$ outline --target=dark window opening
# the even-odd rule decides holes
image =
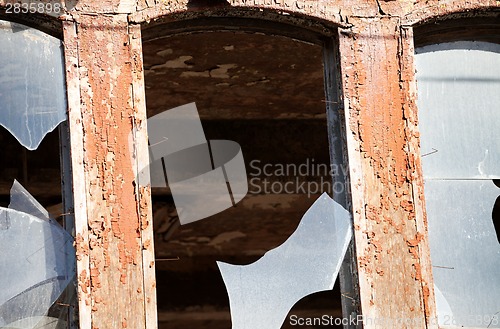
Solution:
[[[158,315],[160,328],[231,328],[228,294],[215,261],[222,261],[232,264],[249,264],[257,260],[267,251],[279,246],[293,233],[303,215],[322,192],[332,193],[332,182],[328,140],[321,46],[282,37],[253,33],[220,31],[188,34],[152,38],[143,42],[146,93],[148,117],[187,103],[195,101],[207,139],[223,139],[237,142],[241,147],[249,180],[249,191],[246,197],[234,207],[208,218],[179,227],[173,198],[168,189],[153,188],[153,202],[157,280]],[[288,316],[317,317],[326,314],[336,317],[341,317],[340,292],[337,284],[332,291],[321,292],[305,297],[294,306],[283,324],[283,328],[293,328]],[[336,175],[343,170],[335,167]],[[302,173],[293,171],[302,168]]]

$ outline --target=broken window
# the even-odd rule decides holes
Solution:
[[[153,187],[153,198],[159,327],[226,328],[237,325],[246,309],[239,309],[238,302],[228,298],[240,286],[238,282],[226,283],[223,279],[229,272],[220,273],[216,261],[224,261],[226,268],[250,267],[286,246],[287,240],[298,227],[301,219],[324,191],[335,196],[344,195],[344,185],[332,183],[332,176],[343,176],[347,169],[341,162],[330,164],[328,122],[325,110],[329,103],[325,99],[323,56],[321,46],[280,36],[235,29],[165,35],[166,27],[151,25],[143,30],[144,67],[148,118],[195,101],[204,134],[200,141],[218,139],[233,141],[240,145],[248,180],[248,194],[239,202],[235,200],[235,206],[204,219],[184,225],[179,224],[179,213],[187,210],[178,208],[173,190],[168,187]],[[286,305],[277,321],[278,328],[293,328],[293,316],[313,318],[328,314],[335,318],[341,318],[340,292],[338,285],[332,290],[339,264],[334,252],[345,253],[344,246],[351,230],[324,230],[325,238],[339,248],[323,260],[329,275],[322,281],[312,277],[314,271],[307,271],[325,250],[310,240],[313,257],[304,261],[304,274],[292,273],[304,289],[296,305]],[[168,179],[168,163],[157,163],[151,168],[152,180],[164,180],[164,168]],[[259,324],[247,313],[246,325],[257,329]],[[298,249],[287,250],[294,259],[302,257]],[[153,140],[148,119],[148,129],[152,148],[162,139]],[[264,267],[261,274],[270,274],[275,268]],[[212,193],[200,184],[195,189]],[[320,216],[309,214],[309,219],[320,220]],[[265,282],[254,282],[265,290]],[[322,206],[310,212],[322,213]],[[316,237],[315,229],[307,232]],[[275,309],[278,305],[270,305],[268,309]],[[342,222],[342,215],[334,219]],[[319,290],[329,290],[308,295]],[[252,317],[257,322],[258,313]],[[294,306],[290,312],[285,308]]]
[[[61,167],[68,168],[69,152],[67,145],[66,106],[63,53],[61,41],[37,30],[21,24],[0,20],[0,126],[0,141],[4,150],[0,167],[0,267],[2,275],[0,279],[0,328],[30,329],[35,328],[74,328],[76,319],[75,298],[75,259],[70,211],[71,197],[71,187],[61,191]],[[65,169],[63,181],[66,185],[70,184],[69,169]]]
[[[446,327],[500,328],[500,246],[499,242],[500,226],[500,183],[500,131],[497,126],[500,119],[500,44],[470,41],[456,41],[425,46],[417,49],[416,61],[418,88],[418,100],[422,158],[431,255],[439,326]]]

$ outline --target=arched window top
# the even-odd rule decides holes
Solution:
[[[476,14],[476,17],[461,17],[460,14],[439,17],[420,23],[414,27],[414,42],[416,47],[421,47],[443,43],[462,41],[480,41],[500,44],[500,20],[497,12],[492,11],[490,12],[481,12]]]
[[[144,41],[160,38],[170,35],[177,35],[185,33],[202,32],[227,31],[252,32],[270,35],[283,36],[310,43],[322,45],[327,37],[333,37],[336,33],[336,26],[331,23],[327,25],[320,22],[290,16],[272,15],[268,13],[259,16],[255,14],[251,17],[202,17],[187,19],[172,20],[168,15],[142,25],[142,37]]]

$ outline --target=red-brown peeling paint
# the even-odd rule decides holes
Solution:
[[[129,146],[130,137],[133,132],[133,119],[136,114],[133,105],[131,86],[133,81],[131,52],[129,42],[128,24],[126,15],[103,15],[97,19],[91,15],[82,14],[76,17],[79,33],[79,69],[82,81],[82,120],[84,135],[84,166],[87,177],[88,205],[87,209],[89,236],[90,283],[92,298],[92,309],[95,326],[108,327],[123,327],[124,322],[131,327],[138,328],[144,323],[144,294],[123,293],[132,289],[131,283],[143,282],[141,229],[148,225],[138,214],[134,169],[131,165],[133,156]],[[118,316],[99,314],[112,313],[106,300],[111,299],[122,305],[133,304],[124,315],[130,315],[126,323]],[[79,252],[86,252],[82,246]]]
[[[136,260],[139,241],[139,230],[136,218],[135,196],[133,184],[135,177],[130,166],[131,156],[128,150],[129,136],[132,130],[130,120],[126,112],[128,107],[130,113],[130,91],[129,84],[122,84],[121,81],[130,81],[131,77],[130,66],[127,62],[128,58],[127,37],[127,28],[124,22],[118,23],[112,18],[98,20],[88,19],[81,23],[80,28],[82,32],[80,42],[88,46],[87,51],[93,54],[90,62],[85,63],[81,59],[81,65],[85,67],[90,84],[96,83],[98,88],[92,88],[92,97],[87,100],[92,104],[91,112],[84,114],[85,127],[92,130],[85,133],[87,165],[89,171],[95,174],[95,183],[90,181],[90,193],[95,199],[100,198],[96,205],[106,205],[103,210],[100,206],[94,218],[89,218],[89,225],[94,238],[94,247],[109,247],[110,234],[119,240],[118,247],[123,268],[125,272],[128,264],[133,264]],[[106,35],[113,31],[111,39]],[[121,29],[123,34],[116,33]]]
[[[360,276],[361,306],[365,315],[370,317],[418,319],[422,328],[426,327],[426,319],[422,311],[424,302],[422,289],[421,252],[418,237],[412,179],[414,170],[409,164],[415,160],[409,157],[409,141],[415,138],[408,129],[408,117],[412,114],[406,109],[405,94],[408,86],[400,81],[413,79],[413,72],[406,72],[401,62],[405,60],[401,43],[405,43],[405,36],[401,34],[400,21],[396,16],[351,20],[352,27],[349,31],[341,30],[341,55],[344,96],[348,101],[348,134],[352,134],[353,145],[347,146],[359,153],[359,165],[358,170],[362,170],[363,186],[354,190],[353,198],[361,197],[358,202],[364,204],[364,212],[356,213],[354,224],[364,228],[360,232],[355,230],[356,246]],[[390,302],[394,307],[383,307]],[[407,249],[412,256],[408,257]]]
[[[80,260],[84,257],[89,255],[89,246],[88,244],[82,236],[83,235],[79,234],[75,237],[74,243],[76,251],[76,260]]]
[[[82,291],[86,294],[88,291],[88,289],[90,286],[89,278],[88,278],[86,270],[83,270],[79,275],[78,279],[78,283]]]

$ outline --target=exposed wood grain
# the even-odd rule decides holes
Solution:
[[[425,312],[429,293],[429,263],[421,261],[429,255],[425,233],[419,225],[424,210],[422,202],[415,202],[422,195],[414,195],[414,188],[423,182],[415,179],[415,171],[420,170],[408,145],[418,145],[414,124],[407,121],[409,103],[405,104],[409,81],[413,81],[412,65],[402,64],[412,55],[405,52],[409,49],[407,36],[400,34],[399,19],[385,17],[375,19],[357,19],[352,29],[340,31],[340,51],[345,103],[354,218],[355,237],[361,301],[366,328],[376,328],[376,320],[383,321],[383,328],[428,328],[433,327]]]
[[[132,70],[134,58],[130,46],[130,38],[126,15],[101,16],[97,19],[91,15],[78,15],[78,63],[81,97],[80,101],[81,113],[78,124],[84,129],[79,141],[72,142],[72,152],[83,153],[83,177],[75,178],[84,185],[84,190],[80,196],[86,199],[86,214],[77,221],[81,228],[82,238],[77,237],[77,257],[86,257],[88,252],[89,270],[86,274],[83,268],[79,270],[80,291],[85,302],[84,311],[91,307],[91,328],[146,328],[145,293],[145,278],[143,268],[143,242],[141,234],[142,218],[138,210],[140,197],[136,193],[135,183],[136,163],[133,159],[133,148],[129,147],[129,142],[135,143],[133,132],[134,123],[145,119],[144,110],[137,112],[133,105],[132,85],[134,80]],[[89,322],[88,316],[85,312],[81,320],[87,326]],[[147,203],[140,213],[148,211]],[[88,227],[88,232],[84,232],[83,226]]]
[[[156,294],[155,261],[152,205],[150,181],[148,168],[150,160],[148,146],[146,100],[144,82],[141,32],[140,25],[130,25],[129,30],[131,52],[133,60],[132,65],[133,82],[132,86],[133,94],[133,106],[135,111],[134,122],[134,148],[136,164],[135,164],[137,179],[136,190],[135,192],[138,197],[138,213],[140,217],[140,221],[142,253],[142,263],[144,275],[144,286],[146,321],[146,328],[151,329],[157,328],[157,311]]]
[[[401,69],[400,82],[403,93],[403,110],[406,127],[406,131],[405,136],[407,140],[408,170],[412,190],[411,195],[414,207],[417,235],[422,237],[419,244],[414,248],[418,248],[418,253],[412,253],[412,257],[418,257],[416,264],[420,263],[420,276],[422,288],[423,310],[430,328],[434,327],[437,320],[437,315],[432,272],[432,267],[428,234],[427,218],[425,208],[424,185],[421,158],[418,122],[418,111],[416,103],[417,97],[417,85],[414,62],[414,40],[412,28],[402,27],[400,41],[400,52],[399,61]]]
[[[82,109],[80,105],[80,81],[78,60],[79,56],[78,49],[78,43],[76,31],[76,24],[72,22],[67,21],[63,22],[65,54],[67,91],[68,97],[68,115],[70,134],[72,177],[74,204],[75,232],[75,244],[77,255],[77,264],[79,323],[81,329],[91,329],[91,294],[89,283],[90,266],[88,248],[89,242],[89,238],[87,219],[87,201],[86,178],[84,164],[84,150],[83,142],[84,130],[82,118]]]

